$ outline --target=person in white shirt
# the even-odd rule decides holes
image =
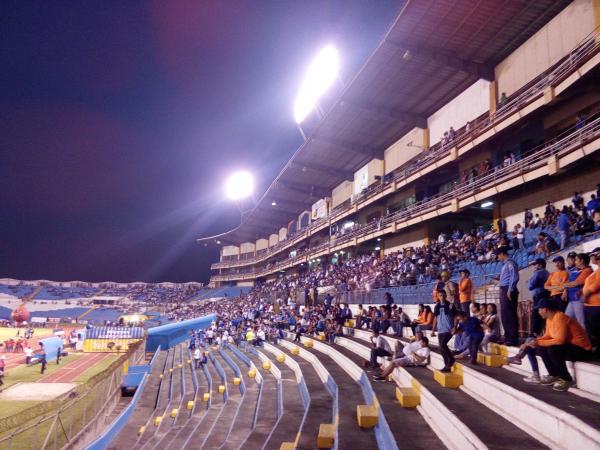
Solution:
[[[197,369],[199,368],[201,356],[202,356],[200,348],[196,348],[194,352],[193,357],[195,364],[195,368]]]
[[[29,365],[33,355],[33,349],[28,345],[27,345],[24,350],[25,358],[25,362],[28,366]]]
[[[429,363],[430,349],[428,345],[429,342],[427,337],[423,337],[420,341],[416,341],[403,347],[403,352],[404,356],[395,359],[384,369],[380,375],[374,375],[374,381],[386,381],[396,367],[419,366],[425,366]]]
[[[370,339],[374,347],[371,351],[370,360],[370,367],[376,369],[380,367],[377,361],[377,357],[388,357],[392,356],[391,348],[387,340],[382,336],[380,334],[378,330],[374,330],[372,335]]]

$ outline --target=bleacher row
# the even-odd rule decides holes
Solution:
[[[481,355],[479,366],[456,364],[452,373],[438,372],[443,365],[433,336],[431,362],[427,367],[396,368],[393,374],[393,382],[374,383],[363,369],[363,364],[370,356],[370,332],[345,327],[345,337],[338,337],[334,345],[325,344],[322,337],[303,337],[300,345],[291,341],[291,334],[277,345],[266,343],[261,348],[244,344],[239,348],[228,345],[209,348],[208,364],[197,371],[185,344],[159,353],[140,401],[130,419],[108,448],[222,449],[281,449],[308,448],[419,449],[549,448],[590,449],[600,447],[600,384],[600,366],[593,363],[577,363],[569,367],[579,386],[567,392],[557,392],[545,386],[528,384],[521,380],[531,368],[507,365],[506,357],[517,350],[495,344],[492,355]],[[397,339],[387,336],[393,348]]]

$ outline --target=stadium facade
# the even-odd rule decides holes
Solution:
[[[600,143],[600,2],[596,0],[542,1],[499,4],[495,2],[408,2],[358,74],[341,92],[301,146],[238,228],[219,237],[220,261],[212,265],[211,285],[251,286],[258,280],[273,280],[281,273],[297,273],[325,258],[331,262],[350,254],[378,251],[385,254],[412,246],[420,246],[452,227],[469,228],[505,218],[509,230],[522,221],[525,207],[542,216],[547,200],[559,206],[569,203],[574,191],[590,196],[600,179],[599,153]]]

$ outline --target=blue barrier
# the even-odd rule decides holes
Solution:
[[[63,351],[63,343],[62,338],[58,337],[51,337],[40,340],[39,343],[43,344],[43,348],[46,354],[46,360],[49,361],[56,358],[59,351]]]
[[[202,369],[207,380],[208,387],[208,391],[211,395],[209,395],[209,400],[207,403],[207,408],[211,407],[212,402],[212,377],[205,364],[204,366],[203,364]]]
[[[149,374],[147,372],[142,374],[142,378],[134,395],[131,401],[104,431],[100,436],[86,447],[86,450],[105,450],[108,446],[111,440],[122,430],[132,414],[145,388]],[[150,366],[153,366],[159,351],[158,349],[151,360]]]
[[[243,396],[244,395],[246,391],[246,387],[240,370],[236,363],[233,361],[229,355],[221,349],[218,350],[220,354],[227,363],[232,369],[233,370],[235,375],[240,378],[240,383],[239,387],[241,395]]]
[[[138,372],[136,373],[129,373],[124,376],[122,380],[121,385],[123,387],[131,388],[132,387],[138,387],[141,383],[142,380],[146,374],[146,372]]]
[[[146,351],[153,351],[158,348],[167,349],[171,348],[180,343],[188,339],[190,331],[207,328],[216,317],[214,313],[198,318],[168,324],[148,329],[148,333],[146,345]]]
[[[152,368],[152,363],[145,365],[139,365],[129,366],[128,371],[128,373],[143,373],[150,372]]]

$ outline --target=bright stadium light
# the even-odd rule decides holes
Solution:
[[[302,83],[294,105],[294,115],[296,123],[300,125],[304,120],[317,105],[319,99],[335,81],[337,79],[339,70],[339,63],[338,52],[333,46],[329,45],[322,49],[318,54],[309,67]]]
[[[225,188],[227,197],[233,200],[240,200],[252,195],[254,187],[254,183],[252,175],[244,170],[233,174],[227,180]]]

